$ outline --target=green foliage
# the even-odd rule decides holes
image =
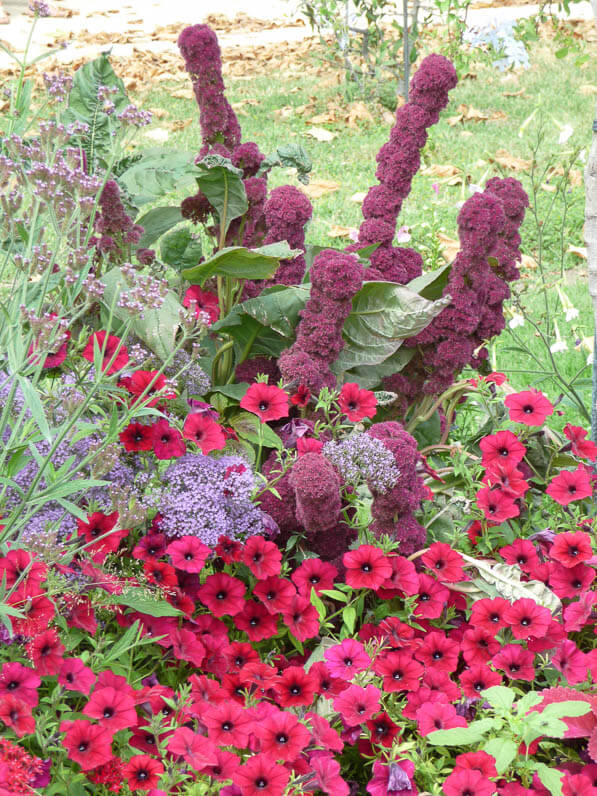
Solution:
[[[118,182],[126,191],[134,205],[138,206],[157,201],[167,194],[177,190],[183,190],[187,191],[192,188],[196,170],[191,153],[171,149],[151,148],[143,151],[141,158],[136,161],[119,175]]]
[[[258,171],[258,176],[262,176],[275,167],[288,168],[295,168],[297,171],[297,179],[304,184],[308,184],[309,180],[308,176],[312,169],[312,162],[310,157],[300,144],[290,143],[292,144],[281,145],[276,148],[275,152],[265,157]]]
[[[187,227],[178,229],[174,230],[162,238],[160,245],[161,258],[163,262],[177,269],[195,267],[202,256],[202,247],[199,239]]]
[[[300,250],[292,250],[285,241],[251,249],[240,246],[222,248],[201,263],[182,271],[182,276],[192,283],[202,285],[210,278],[214,276],[227,276],[237,280],[257,280],[270,278],[275,274],[281,259],[292,259],[300,254]]]
[[[207,155],[197,166],[197,172],[196,178],[200,189],[218,213],[220,230],[220,238],[222,242],[230,225],[233,220],[243,215],[248,210],[248,203],[242,179],[242,171],[234,167],[229,159],[216,155]]]

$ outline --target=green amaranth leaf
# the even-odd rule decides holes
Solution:
[[[182,270],[182,276],[193,284],[203,285],[206,280],[216,275],[226,276],[241,280],[248,279],[255,280],[271,278],[276,272],[281,259],[292,259],[302,253],[301,250],[292,250],[285,240],[254,249],[237,246],[224,248],[216,252],[203,262],[193,267]]]

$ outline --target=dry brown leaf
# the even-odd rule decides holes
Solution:
[[[188,119],[184,120],[179,119],[174,121],[167,123],[166,127],[172,131],[179,131],[184,129],[192,123],[192,119]]]
[[[355,231],[354,228],[350,228],[339,225],[332,225],[328,231],[328,236],[334,238],[350,238],[352,233]]]
[[[183,99],[194,99],[194,92],[190,89],[180,89],[170,93],[171,97]]]
[[[161,119],[169,115],[167,111],[165,109],[161,108],[151,108],[149,109],[153,116],[158,119]]]
[[[438,238],[442,255],[447,262],[451,262],[456,256],[460,250],[460,242],[451,238],[443,233],[438,233]]]
[[[314,127],[309,129],[306,134],[312,137],[321,142],[329,142],[335,139],[338,134],[334,132],[328,130],[324,128]]]
[[[444,178],[448,178],[460,174],[461,170],[458,168],[450,164],[433,164],[422,169],[420,173],[425,176]]]
[[[311,180],[308,185],[302,185],[298,188],[311,199],[318,199],[329,193],[332,193],[340,188],[340,184],[337,181],[320,179],[321,180]]]
[[[362,101],[352,102],[348,107],[348,119],[347,117],[348,126],[352,129],[358,129],[358,124],[356,123],[362,121],[369,122],[373,122],[374,118],[366,106]]]
[[[307,124],[319,125],[321,124],[334,123],[338,121],[338,116],[334,110],[327,109],[328,111],[318,114],[307,120]]]
[[[549,183],[542,183],[541,185],[541,189],[547,192],[548,192],[552,193],[557,191],[557,186],[554,185]]]
[[[449,117],[447,121],[450,126],[454,126],[459,123],[471,122],[499,121],[508,118],[506,113],[502,111],[497,111],[487,112],[481,111],[465,104],[461,104],[458,108],[459,114],[456,116]]]
[[[566,253],[575,255],[581,259],[586,260],[587,258],[587,247],[580,247],[569,245]]]
[[[169,138],[169,131],[164,128],[154,128],[144,132],[144,136],[150,139],[159,143],[165,143]]]
[[[520,258],[520,262],[522,267],[530,270],[535,270],[538,266],[536,260],[532,257],[523,253]]]
[[[361,191],[363,192],[357,192],[350,197],[350,200],[356,203],[362,203],[366,197],[367,196],[367,192],[365,191]]]
[[[490,160],[506,169],[517,171],[525,171],[532,167],[532,161],[523,159],[516,156],[512,155],[503,149],[499,149]]]
[[[285,106],[274,110],[274,115],[281,119],[285,119],[289,118],[293,115],[295,110],[293,106]]]
[[[395,120],[394,116],[389,110],[385,110],[382,114],[382,118],[385,124],[394,124]]]
[[[516,97],[524,95],[525,91],[524,87],[518,91],[514,92],[503,92],[503,96],[506,97]]]
[[[588,95],[592,95],[597,94],[597,86],[590,84],[585,84],[578,87],[581,94]]]
[[[568,182],[573,187],[579,187],[583,185],[583,176],[581,171],[577,169],[571,169],[568,173]],[[554,176],[563,176],[565,172],[563,167],[559,166],[560,167],[552,167],[548,170],[547,175],[548,179],[550,179]]]

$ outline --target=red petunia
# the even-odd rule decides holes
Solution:
[[[362,588],[377,589],[392,575],[392,568],[387,557],[382,550],[371,545],[361,545],[358,549],[345,553],[342,560],[346,570],[346,583],[354,589]]]
[[[556,669],[562,673],[570,685],[575,685],[584,682],[587,678],[587,673],[590,660],[586,654],[582,652],[572,640],[564,639],[559,644],[556,651],[550,661]]]
[[[178,581],[174,567],[164,562],[152,560],[144,562],[143,569],[144,574],[149,582],[165,588],[169,588],[178,586]]]
[[[218,746],[235,746],[241,748],[247,747],[249,735],[253,728],[253,721],[246,709],[234,701],[229,701],[211,706],[204,712],[201,718],[202,723],[207,727],[208,738]]]
[[[325,562],[318,558],[310,558],[304,560],[301,564],[291,575],[291,579],[300,593],[304,596],[310,596],[312,587],[318,595],[324,590],[328,590],[333,589],[334,581],[338,574],[338,569],[328,562]]]
[[[60,731],[66,733],[63,743],[67,751],[69,758],[80,765],[83,771],[88,771],[109,762],[112,758],[111,743],[111,735],[104,727],[92,724],[85,720],[80,719],[73,721],[63,721],[60,725]]]
[[[135,700],[127,693],[112,687],[97,687],[82,711],[86,715],[98,720],[101,726],[113,733],[125,728],[129,728],[137,724],[137,714],[135,708]]]
[[[31,706],[11,693],[6,693],[0,696],[0,721],[15,732],[18,737],[33,734],[36,726]]]
[[[80,658],[65,658],[58,673],[58,683],[68,690],[77,691],[83,694],[89,695],[91,688],[96,680],[96,676],[90,668],[86,666]]]
[[[474,769],[479,771],[486,777],[490,778],[499,776],[495,765],[496,761],[494,757],[484,751],[480,750],[481,751],[464,753],[456,756],[455,760],[456,768],[469,769]]]
[[[297,439],[296,444],[296,448],[299,458],[308,453],[321,453],[324,444],[322,440],[303,436]]]
[[[413,613],[417,618],[434,619],[439,618],[443,612],[450,594],[448,589],[441,584],[434,578],[424,573],[419,573],[419,580],[416,605]]]
[[[291,666],[284,669],[280,677],[279,682],[275,684],[274,688],[279,704],[283,707],[287,707],[305,705],[310,705],[313,700],[316,689],[316,682],[314,678],[300,666]]]
[[[512,432],[507,430],[502,430],[493,435],[487,436],[480,441],[479,446],[482,452],[482,464],[486,467],[496,464],[508,465],[513,467],[522,461],[526,453],[526,448]]]
[[[469,622],[472,627],[480,627],[490,633],[495,634],[502,628],[506,626],[506,622],[504,618],[505,611],[510,607],[510,603],[506,600],[502,598],[484,598],[473,603]]]
[[[243,609],[246,587],[241,581],[225,573],[217,573],[209,576],[199,590],[199,599],[215,617],[220,617],[226,615],[233,616],[239,613]]]
[[[422,642],[418,647],[415,653],[416,659],[422,662],[428,670],[451,672],[455,671],[457,667],[460,648],[458,644],[440,631],[434,631],[427,634]]]
[[[152,449],[153,445],[153,427],[149,425],[145,425],[137,422],[132,422],[119,434],[119,438],[123,445],[126,451],[148,451]]]
[[[35,637],[27,646],[27,652],[37,672],[41,676],[57,675],[62,665],[65,648],[60,641],[57,633],[55,629],[49,629]]]
[[[258,416],[262,422],[283,418],[288,416],[288,396],[285,391],[273,385],[261,383],[252,383],[240,402],[240,407]]]
[[[443,784],[442,789],[445,796],[493,796],[496,790],[495,784],[491,781],[479,771],[475,769],[461,768],[457,767],[446,779]]]
[[[576,470],[572,471],[564,470],[554,477],[546,489],[546,493],[550,496],[558,503],[565,506],[574,501],[590,497],[593,492],[589,475],[587,471],[583,466],[579,466]]]
[[[142,400],[147,406],[152,407],[156,406],[160,401],[172,399],[176,397],[175,393],[167,387],[165,376],[157,371],[136,370],[125,383],[125,385],[135,398],[135,401]]]
[[[497,668],[502,670],[510,679],[517,680],[533,681],[535,676],[535,671],[533,667],[534,657],[533,653],[521,646],[513,644],[503,646],[502,650],[493,657],[491,662]]]
[[[226,444],[226,438],[221,426],[206,414],[198,413],[188,414],[183,426],[183,436],[188,439],[196,443],[200,450],[205,455],[214,450],[220,450],[224,448]]]
[[[371,663],[371,659],[366,652],[363,644],[351,638],[346,638],[341,643],[327,649],[324,654],[324,658],[330,671],[332,676],[350,680],[358,673],[367,669]]]
[[[280,574],[281,568],[281,552],[276,544],[263,538],[264,537],[256,535],[250,537],[245,543],[241,559],[251,571],[254,576],[259,580],[272,576],[276,576]]]
[[[581,427],[573,426],[569,423],[564,428],[564,434],[571,442],[572,451],[576,456],[594,461],[597,459],[597,445],[590,440],[586,439],[588,431]]]
[[[427,568],[431,569],[437,578],[443,582],[457,582],[463,579],[464,573],[462,566],[464,562],[460,554],[455,551],[447,544],[439,542],[434,542],[421,557],[421,561]]]
[[[58,367],[65,361],[67,354],[67,346],[72,334],[67,330],[61,329],[55,340],[55,345],[62,341],[53,351],[44,352],[39,356],[34,356],[40,342],[39,337],[33,341],[28,350],[28,356],[31,357],[33,364],[37,365],[41,361],[41,368],[48,369]],[[54,313],[50,313],[50,317],[56,318],[58,316]]]
[[[334,710],[338,712],[346,724],[351,727],[357,726],[362,723],[372,718],[380,709],[380,698],[381,694],[380,690],[370,683],[365,687],[358,685],[351,685],[334,698],[333,703]]]
[[[288,629],[298,641],[304,641],[317,635],[319,631],[319,615],[316,609],[306,597],[297,594],[292,597],[289,607],[283,613],[283,619],[284,623]]]
[[[399,734],[400,730],[399,726],[394,723],[386,712],[383,712],[367,721],[366,725],[370,733],[370,739],[371,743],[379,744],[387,748],[392,746],[394,738]]]
[[[549,576],[549,585],[559,598],[574,598],[583,594],[594,580],[596,576],[595,570],[583,563],[578,564],[573,567],[565,567],[557,562],[551,562]]]
[[[521,497],[528,491],[530,487],[528,483],[524,478],[522,472],[515,467],[507,464],[493,463],[487,470],[482,479],[483,483],[491,487],[497,487],[505,494],[513,499]]]
[[[580,563],[590,560],[593,556],[591,541],[591,537],[587,533],[580,531],[573,532],[571,531],[557,534],[551,547],[549,553],[550,558],[569,568],[573,567]]]
[[[345,414],[351,422],[359,422],[366,417],[373,418],[376,413],[377,400],[373,392],[365,389],[361,389],[357,383],[345,383],[341,389],[338,402],[341,411]]]
[[[389,555],[388,560],[392,568],[392,574],[377,591],[378,596],[382,599],[387,599],[404,594],[411,596],[418,593],[420,584],[419,577],[413,562],[402,556],[396,555]]]
[[[216,555],[220,557],[225,564],[230,564],[241,560],[242,554],[242,545],[236,540],[231,539],[226,536],[220,536],[215,549]]]
[[[299,384],[296,391],[290,398],[292,404],[296,406],[303,407],[307,406],[311,396],[310,390],[307,386],[303,384]]]
[[[485,627],[478,627],[473,625],[470,629],[466,630],[460,643],[461,651],[468,666],[472,667],[477,664],[481,664],[489,660],[492,656],[498,652],[500,645],[493,632],[489,632]]]
[[[284,793],[290,777],[290,773],[288,769],[280,765],[273,763],[270,756],[263,754],[258,754],[250,757],[247,762],[238,769],[235,776],[235,783],[240,789],[241,796],[280,796]]]
[[[204,313],[208,319],[208,326],[217,321],[220,315],[220,310],[218,296],[207,291],[203,291],[198,285],[191,285],[186,291],[182,302],[184,307],[190,307],[194,302],[196,317],[199,317],[200,313]]]
[[[454,706],[443,702],[438,701],[436,702],[425,702],[416,712],[416,719],[419,733],[423,736],[440,729],[450,729],[458,727],[466,727],[467,723],[465,718],[458,715]]]
[[[99,349],[100,354],[103,350],[101,369],[109,375],[110,375],[122,369],[128,364],[129,360],[128,352],[126,347],[122,342],[120,338],[114,335],[108,335],[106,331],[99,331],[91,334],[82,355],[87,360],[93,364],[94,358],[95,348]]]
[[[476,493],[477,504],[484,513],[487,519],[496,524],[500,524],[506,520],[519,516],[520,510],[514,499],[501,490],[484,487]]]
[[[5,662],[0,670],[0,697],[10,694],[17,697],[32,707],[35,707],[38,703],[38,695],[37,690],[41,684],[41,680],[38,674],[34,670],[15,661],[16,662]]]
[[[326,664],[322,660],[311,665],[309,672],[317,681],[317,685],[316,689],[318,693],[328,698],[338,695],[350,685],[345,680],[332,676]]]
[[[166,538],[164,534],[158,533],[151,533],[140,538],[133,550],[133,557],[137,559],[145,561],[152,560],[156,560],[166,555]]]
[[[550,401],[538,390],[529,390],[513,394],[507,396],[504,402],[509,411],[510,420],[530,426],[539,426],[543,424],[547,416],[553,414],[554,408]]]
[[[538,555],[534,545],[531,541],[524,539],[515,539],[513,543],[499,549],[499,553],[508,564],[513,565],[518,565],[525,573],[530,574],[540,563]]]
[[[116,529],[119,517],[118,510],[107,515],[99,511],[88,516],[86,522],[77,518],[78,535],[85,539],[85,547],[94,562],[103,562],[108,554],[116,552],[122,539],[129,534],[127,529]]]
[[[502,684],[502,680],[501,676],[484,664],[474,664],[469,668],[464,670],[459,676],[459,681],[465,695],[470,699],[479,697],[481,692],[491,687]]]
[[[245,632],[251,642],[257,642],[277,635],[277,614],[271,614],[263,604],[253,600],[249,600],[244,603],[243,610],[235,615],[235,624],[238,629]]]
[[[262,602],[269,613],[274,614],[283,613],[289,611],[292,599],[296,594],[295,586],[288,580],[274,576],[270,576],[266,578],[258,581],[253,588],[253,595]]]
[[[419,682],[424,670],[423,665],[414,659],[411,652],[406,650],[402,651],[391,652],[378,656],[375,661],[373,667],[374,672],[383,678],[383,687],[385,692],[410,691],[419,689]]]
[[[159,419],[153,426],[153,449],[156,459],[165,460],[182,456],[186,453],[186,446],[180,432],[175,428],[170,425],[166,419]]]
[[[164,767],[159,761],[148,755],[140,755],[130,758],[123,770],[123,776],[127,781],[128,785],[131,790],[148,790],[156,788],[159,783],[159,779],[164,772]]]
[[[520,639],[526,639],[530,637],[539,638],[546,635],[551,619],[551,612],[546,607],[538,605],[532,598],[520,598],[506,609],[503,616],[505,621],[515,638]]]
[[[273,712],[262,722],[256,722],[254,730],[255,734],[260,741],[261,752],[273,760],[279,760],[290,762],[296,759],[309,744],[311,740],[311,734],[304,725],[300,724],[298,718],[289,712],[277,710]]]
[[[198,772],[208,765],[217,765],[218,756],[218,750],[213,741],[185,726],[176,729],[168,739],[167,748],[171,754],[181,756],[189,766]]]
[[[196,573],[200,572],[203,568],[207,559],[211,553],[211,549],[196,537],[187,535],[169,544],[165,552],[170,556],[173,566],[180,570],[187,572]]]

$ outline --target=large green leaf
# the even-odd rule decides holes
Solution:
[[[266,423],[262,423],[260,419],[255,415],[248,412],[242,412],[231,419],[230,423],[232,427],[241,438],[247,440],[255,445],[261,443],[264,447],[275,448],[281,450],[283,446],[282,440]]]
[[[496,768],[499,774],[503,774],[508,768],[518,753],[518,747],[516,743],[508,738],[491,738],[483,747],[483,751],[494,757]]]
[[[113,145],[111,131],[115,124],[115,116],[130,104],[123,82],[115,73],[106,54],[101,56],[81,66],[75,73],[67,107],[62,116],[62,123],[67,124],[81,122],[89,126],[89,131],[80,135],[79,140],[90,161],[90,165],[92,169],[96,156],[109,151]],[[115,106],[113,114],[107,114],[104,109],[104,100],[98,95],[102,85],[115,91],[109,95],[109,100]]]
[[[193,162],[193,155],[186,151],[158,148],[152,148],[143,152],[143,157],[128,168],[119,176],[118,182],[125,188],[134,204],[139,205],[155,201],[163,196],[176,190],[196,191],[195,177],[197,176],[197,168]]]
[[[142,318],[135,316],[131,327],[132,331],[148,345],[160,358],[164,359],[171,353],[175,343],[176,333],[180,324],[180,314],[183,309],[174,292],[168,291],[163,304],[159,309],[146,308]],[[120,321],[127,322],[130,317],[130,312],[118,306],[116,297],[129,289],[120,268],[116,267],[102,277],[105,289],[102,301],[107,308],[114,306],[114,314]]]
[[[441,297],[444,289],[447,284],[452,265],[450,262],[435,270],[424,273],[420,276],[410,281],[406,286],[411,290],[429,300],[435,300]]]
[[[230,335],[235,341],[238,352],[242,354],[243,359],[260,354],[271,356],[278,356],[292,344],[301,309],[303,309],[309,296],[309,289],[305,286],[295,286],[289,287],[277,285],[266,289],[257,297],[246,301],[238,305],[224,318],[212,325],[211,331]]]
[[[172,231],[162,239],[160,247],[161,259],[166,263],[178,269],[196,266],[202,255],[202,249],[200,240],[186,227],[181,227]]]
[[[472,744],[481,741],[488,730],[492,729],[495,723],[493,719],[483,719],[473,722],[466,727],[458,727],[447,729],[433,731],[426,736],[426,741],[434,745],[449,746],[458,746]]]
[[[394,354],[402,344],[404,340],[417,334],[425,328],[450,302],[447,298],[431,302],[413,292],[403,285],[389,282],[366,282],[354,298],[351,312],[344,325],[343,334],[345,346],[333,367],[337,373],[366,365],[378,365]]]
[[[122,595],[112,595],[111,602],[120,605],[128,607],[139,613],[154,617],[171,617],[182,616],[181,611],[177,609],[169,603],[164,600],[154,599],[148,597],[147,593],[140,589],[132,589]]]
[[[271,278],[278,268],[281,259],[292,259],[300,254],[301,250],[291,250],[286,240],[253,249],[249,249],[239,246],[223,248],[200,264],[182,271],[182,276],[194,284],[203,285],[208,278],[217,275],[229,276],[238,279],[248,279],[255,280]]]
[[[200,189],[218,213],[221,228],[222,226],[226,232],[232,220],[243,215],[248,210],[248,202],[242,178],[242,171],[234,167],[229,159],[216,155],[207,155],[197,166],[196,178]]]
[[[308,175],[312,168],[312,162],[308,154],[300,144],[291,143],[286,145],[279,146],[274,153],[266,157],[262,163],[258,172],[258,176],[265,174],[274,167],[297,168],[297,179],[304,184],[308,184],[309,179]]]
[[[149,211],[135,221],[144,228],[144,232],[140,238],[138,246],[141,248],[146,248],[151,246],[156,241],[166,232],[183,220],[179,206],[160,206]]]
[[[345,380],[349,381],[351,380],[355,381],[362,387],[366,389],[371,389],[379,385],[383,379],[401,371],[410,361],[415,353],[415,349],[411,348],[400,347],[397,351],[381,363],[370,365],[364,365],[357,367],[345,372]]]

